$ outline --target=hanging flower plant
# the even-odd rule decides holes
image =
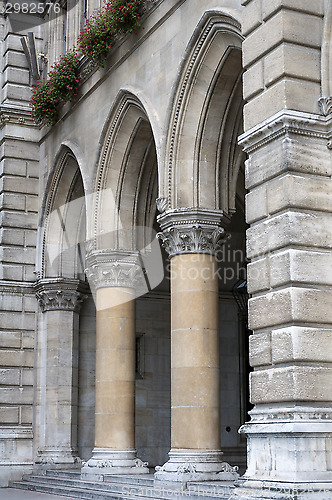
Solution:
[[[78,49],[84,55],[94,60],[99,66],[103,66],[106,58],[114,42],[117,35],[125,33],[132,33],[137,31],[140,27],[140,19],[143,6],[147,0],[108,0],[101,9],[89,18],[80,33],[78,40]]]
[[[76,100],[79,86],[78,68],[80,57],[74,49],[59,57],[59,61],[54,64],[48,74],[49,79],[39,81],[33,92],[31,100],[32,110],[32,116],[37,123],[44,121],[50,125],[55,124],[58,118],[58,104]]]
[[[59,101],[54,97],[51,86],[49,81],[45,80],[40,80],[34,89],[32,95],[30,102],[32,107],[32,116],[35,122],[39,123],[43,121],[52,126],[57,120],[58,116],[57,106]]]
[[[61,56],[58,62],[53,65],[48,75],[48,80],[41,80],[34,89],[31,100],[32,116],[37,123],[44,121],[50,125],[55,124],[58,118],[58,104],[76,100],[79,88],[78,67],[81,56],[84,55],[93,60],[102,67],[117,35],[125,33],[135,33],[140,27],[140,19],[143,7],[147,0],[106,0],[105,5],[88,19],[78,38],[78,51],[74,49]]]

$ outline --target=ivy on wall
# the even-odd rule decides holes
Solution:
[[[33,119],[38,123],[44,122],[52,126],[57,122],[59,105],[67,102],[76,100],[80,86],[78,71],[81,57],[85,56],[94,61],[99,67],[103,67],[104,62],[116,39],[120,35],[128,33],[136,33],[141,26],[140,19],[143,6],[147,0],[106,0],[104,6],[90,17],[81,31],[77,42],[77,46],[63,55],[52,67],[47,79],[39,81],[33,91],[31,102]]]

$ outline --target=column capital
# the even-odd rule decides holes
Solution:
[[[177,255],[195,253],[215,255],[223,244],[229,237],[225,232],[224,226],[228,224],[230,217],[222,211],[197,208],[179,208],[181,209],[168,210],[161,214],[157,219],[162,231],[157,235],[170,257]]]
[[[42,312],[54,310],[61,310],[79,312],[82,303],[87,296],[88,288],[87,284],[77,279],[61,278],[51,278],[38,280],[35,286],[36,297],[41,307]]]
[[[100,250],[90,254],[87,258],[87,267],[85,271],[89,281],[95,289],[107,287],[114,287],[139,288],[144,282],[144,275],[138,252],[121,250]]]

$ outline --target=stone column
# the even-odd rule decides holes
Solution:
[[[148,473],[147,464],[138,459],[135,448],[135,304],[136,290],[142,278],[142,273],[137,254],[117,251],[111,253],[99,252],[88,258],[88,264],[87,275],[91,284],[95,288],[97,325],[96,332],[96,375],[95,404],[95,446],[92,457],[82,468],[82,478],[91,479],[102,479],[105,474],[127,474]]]
[[[86,296],[87,288],[86,284],[76,279],[56,278],[38,280],[36,287],[36,295],[41,308],[38,345],[37,402],[37,416],[35,429],[38,445],[37,457],[35,462],[38,467],[47,468],[61,468],[72,467],[81,463],[77,453],[77,408],[78,386],[78,343],[79,315],[80,305]]]
[[[247,233],[247,255],[251,262],[248,267],[248,290],[252,297],[249,302],[249,325],[253,332],[250,341],[250,362],[254,369],[250,381],[251,402],[256,406],[251,412],[251,419],[240,431],[248,436],[248,469],[238,485],[236,499],[320,499],[332,497],[332,283],[331,263],[332,221],[331,211],[332,187],[331,116],[320,116],[320,52],[322,37],[324,2],[299,3],[244,0],[244,65],[247,70],[244,76],[244,97],[248,102],[244,109],[245,134],[239,139],[248,155],[246,166],[246,186],[249,192],[246,201],[246,217],[250,228]]]
[[[218,266],[215,256],[225,238],[225,233],[220,224],[223,217],[223,213],[197,209],[180,209],[166,212],[158,218],[162,231],[159,236],[171,259],[171,342],[172,346],[171,361],[171,449],[169,453],[170,460],[163,466],[156,469],[155,479],[166,481],[211,480],[209,479],[228,480],[235,479],[237,475],[234,468],[222,461],[220,437],[219,339],[218,322]]]

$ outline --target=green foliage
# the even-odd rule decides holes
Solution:
[[[78,48],[81,53],[94,60],[99,66],[103,66],[105,60],[109,51],[114,43],[116,36],[125,33],[135,33],[140,27],[140,16],[145,0],[107,0],[103,7],[89,18],[80,33],[78,40]]]
[[[56,124],[58,116],[58,104],[75,100],[77,96],[79,87],[78,70],[79,61],[80,57],[75,50],[72,50],[60,57],[59,61],[55,63],[48,75],[49,80],[40,80],[34,89],[31,100],[32,110],[32,116],[36,122],[40,122],[44,120],[50,125]]]

